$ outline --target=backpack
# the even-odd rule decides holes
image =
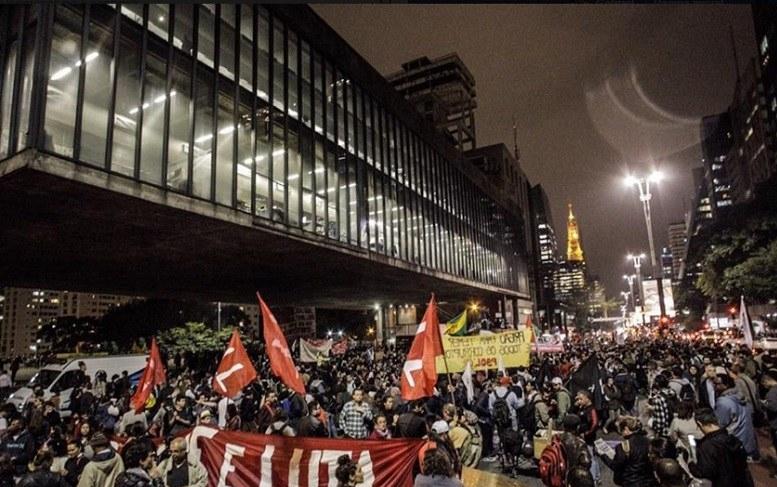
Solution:
[[[696,401],[695,396],[695,392],[693,388],[689,382],[686,382],[682,384],[679,396],[680,401],[695,403]]]
[[[552,487],[564,487],[568,468],[565,450],[561,441],[558,435],[554,435],[549,443],[542,452],[538,462],[538,468],[539,476],[545,486]]]
[[[495,426],[505,427],[512,424],[509,406],[505,398],[510,394],[509,390],[505,395],[500,397],[495,390],[494,394],[496,399],[493,406],[493,417]]]

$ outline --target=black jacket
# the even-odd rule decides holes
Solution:
[[[626,487],[645,487],[655,485],[655,480],[652,468],[648,457],[649,449],[649,441],[644,432],[638,432],[633,434],[615,448],[615,457],[611,460],[605,456],[600,457],[613,471],[616,484]],[[628,443],[628,447],[624,449],[624,443]]]
[[[68,473],[64,478],[69,485],[73,487],[77,486],[81,474],[89,459],[82,455],[75,458],[68,458],[65,463],[64,468]]]
[[[16,487],[68,487],[68,485],[60,475],[52,472],[45,468],[41,468],[41,469],[28,473],[22,477]]]
[[[423,417],[413,412],[408,412],[401,415],[400,416],[397,423],[397,429],[398,437],[407,438],[421,438],[427,434],[426,422]]]
[[[0,452],[8,454],[13,463],[16,475],[24,475],[27,471],[27,465],[33,458],[35,454],[35,440],[28,430],[24,430],[15,440],[11,434],[7,434],[0,444]]]
[[[115,487],[154,487],[155,483],[150,479],[130,471],[124,471],[117,476],[115,483]]]
[[[712,483],[712,487],[753,487],[753,481],[747,465],[747,455],[740,440],[729,434],[724,428],[706,435],[698,444],[696,454],[697,462],[689,465],[690,472],[694,477],[709,479]]]
[[[301,437],[328,437],[328,432],[324,424],[319,419],[309,415],[307,415],[302,417],[299,421],[297,429],[297,435]]]

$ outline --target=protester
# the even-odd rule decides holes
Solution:
[[[372,412],[368,406],[363,402],[363,390],[360,388],[355,388],[352,394],[352,400],[345,404],[340,415],[340,425],[346,437],[354,439],[363,439],[368,436],[367,421],[372,420]]]
[[[101,433],[96,433],[89,442],[89,445],[94,452],[94,455],[84,468],[77,487],[101,487],[114,485],[119,474],[124,471],[124,466],[122,458],[111,448],[108,439]]]
[[[709,407],[695,411],[695,419],[704,435],[701,441],[697,444],[696,455],[696,461],[689,463],[690,473],[695,477],[711,480],[712,487],[753,487],[753,480],[748,468],[747,453],[740,440],[719,425],[717,416]]]
[[[122,456],[125,467],[125,471],[120,473],[116,478],[115,487],[154,487],[154,482],[149,473],[154,465],[154,461],[153,452],[147,448],[145,444],[137,442],[125,448]]]
[[[752,410],[736,387],[733,379],[728,374],[719,374],[715,382],[716,399],[715,413],[720,427],[727,430],[741,441],[748,456],[748,460],[759,460],[760,456],[752,420]]]
[[[649,441],[641,423],[636,417],[624,416],[619,419],[618,428],[623,440],[615,449],[615,453],[613,459],[604,454],[599,456],[614,472],[614,481],[617,485],[627,487],[650,487],[654,482],[653,470],[649,460]]]
[[[170,456],[160,462],[156,468],[152,473],[153,476],[162,480],[164,487],[206,487],[208,480],[207,473],[199,463],[195,463],[188,460],[188,453],[186,440],[183,438],[176,438],[171,441],[169,450]]]
[[[343,455],[338,458],[338,465],[335,471],[335,477],[338,482],[338,487],[355,487],[364,481],[364,476],[361,468],[357,463],[353,461],[349,455]]]
[[[423,473],[415,477],[414,487],[463,487],[462,482],[456,477],[449,457],[442,451],[436,449],[428,451],[423,460]]]
[[[53,460],[50,452],[46,450],[40,450],[35,456],[29,466],[30,472],[24,475],[17,484],[20,487],[66,487],[68,485],[62,477],[50,470]]]

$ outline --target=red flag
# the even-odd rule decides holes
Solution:
[[[406,400],[412,400],[432,396],[437,379],[435,357],[443,354],[442,344],[440,335],[436,301],[433,294],[422,320],[418,327],[401,375],[401,397]]]
[[[224,353],[221,361],[212,382],[213,390],[228,398],[233,398],[246,386],[256,379],[257,373],[249,357],[242,344],[238,330],[234,329],[227,348]]]
[[[166,381],[164,364],[161,359],[158,347],[155,338],[152,337],[150,352],[142,377],[134,394],[131,399],[131,407],[137,412],[142,411],[151,392],[156,385],[162,384]]]
[[[344,338],[332,344],[331,351],[331,355],[342,355],[346,353],[348,349],[348,338]]]
[[[293,361],[286,339],[275,318],[269,308],[257,291],[257,297],[259,301],[262,315],[265,344],[266,352],[269,358],[272,372],[290,389],[300,394],[305,395],[305,388],[299,373]]]

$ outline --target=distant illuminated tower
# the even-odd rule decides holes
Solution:
[[[568,226],[567,237],[568,235],[567,258],[567,262],[578,262],[583,263],[584,259],[577,222],[572,210],[572,204],[569,202],[568,207],[569,210],[567,228]]]

